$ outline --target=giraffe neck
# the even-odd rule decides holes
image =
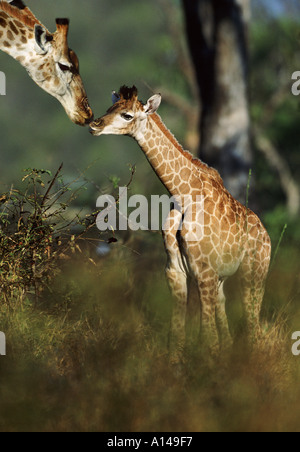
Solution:
[[[193,159],[192,155],[188,152],[184,150],[172,134],[166,127],[159,116],[156,113],[148,117],[147,125],[144,131],[136,133],[134,137],[145,154],[152,167],[159,178],[171,195],[178,198],[182,201],[184,196],[201,194],[199,183],[195,189],[194,183],[195,179],[199,180],[203,176],[207,175],[217,177],[219,182],[223,181],[215,169],[210,168],[204,163],[197,159]]]
[[[36,50],[36,46],[34,34],[34,25],[40,23],[27,7],[20,9],[3,1],[0,1],[0,49],[22,64],[29,72],[40,55],[37,55]]]

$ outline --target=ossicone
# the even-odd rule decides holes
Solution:
[[[70,23],[69,19],[65,18],[57,18],[56,20],[57,32],[59,32],[64,34],[67,36],[69,28],[69,23]]]

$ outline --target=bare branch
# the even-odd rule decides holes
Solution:
[[[183,34],[184,36],[183,28],[176,19],[177,13],[178,15],[178,10],[170,0],[158,0],[165,14],[166,24],[176,52],[178,64],[179,68],[187,81],[193,98],[198,99],[199,95],[198,95],[196,79],[194,69],[187,50],[184,45],[182,39]]]
[[[256,132],[256,141],[258,148],[263,154],[270,165],[272,167],[278,172],[279,178],[282,188],[286,195],[287,199],[287,206],[289,214],[293,217],[297,216],[300,212],[300,189],[292,174],[291,170],[286,160],[281,156],[279,152],[270,140],[263,136],[258,132]]]

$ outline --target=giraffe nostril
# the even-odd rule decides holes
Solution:
[[[89,124],[89,127],[90,133],[96,136],[100,135],[104,127],[104,120],[101,118],[99,118]]]
[[[102,118],[98,118],[100,119],[97,119],[91,123],[91,127],[93,127],[95,129],[101,127],[103,123],[103,119]]]

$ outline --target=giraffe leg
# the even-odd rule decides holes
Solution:
[[[218,292],[218,300],[216,308],[216,320],[220,338],[220,341],[222,349],[229,350],[232,345],[232,340],[231,335],[229,329],[228,319],[227,317],[225,303],[226,305],[226,299],[224,291],[224,286],[227,280],[224,280],[219,283]]]
[[[190,271],[194,276],[197,282],[199,294],[201,310],[200,319],[200,337],[205,349],[208,349],[212,354],[216,354],[219,348],[219,338],[216,320],[217,316],[218,294],[219,277],[217,273],[212,267],[210,261],[201,255],[201,246],[198,239],[201,239],[201,230],[194,230],[191,215],[187,215],[184,219],[182,231],[182,246],[188,262]],[[201,226],[203,223],[203,218],[196,218],[196,223]],[[225,314],[225,306],[223,312],[220,308],[219,317],[224,317],[221,312]],[[206,244],[202,242],[203,249]],[[196,213],[201,213],[199,209]]]
[[[243,310],[246,323],[246,332],[248,345],[251,347],[256,344],[261,336],[260,313],[265,291],[265,285],[269,269],[271,254],[271,241],[266,231],[261,227],[256,233],[256,238],[250,238],[251,228],[248,232],[248,239],[247,243],[248,249],[238,272],[241,282]]]
[[[260,333],[260,324],[259,320],[261,303],[257,296],[253,295],[253,290],[250,284],[246,280],[242,280],[242,285],[241,283],[242,291],[242,304],[244,316],[245,324],[246,332],[245,330],[246,336],[247,344],[251,347],[256,343]]]
[[[202,280],[198,279],[198,284],[200,296],[201,304],[201,340],[204,344],[204,348],[207,348],[211,353],[216,354],[219,348],[219,339],[217,326],[216,321],[218,293],[218,277],[213,270],[210,270],[205,272],[206,277]]]
[[[265,291],[265,285],[268,269],[268,267],[264,268],[254,262],[253,261],[251,272],[248,265],[248,271],[244,271],[241,275],[242,302],[244,317],[246,325],[246,336],[248,345],[251,347],[257,343],[261,335],[260,314]]]
[[[177,237],[177,233],[181,223],[182,215],[179,211],[172,210],[169,215],[166,223],[168,226],[164,228],[163,234],[164,238],[166,252],[168,257],[166,269],[166,275],[169,286],[173,295],[174,302],[171,323],[171,327],[169,343],[170,351],[170,359],[173,364],[180,362],[182,360],[183,352],[185,345],[186,335],[185,330],[188,292],[187,273],[182,257]]]
[[[198,345],[199,336],[200,328],[200,299],[199,294],[198,285],[194,278],[190,276],[188,283],[188,291],[187,314],[186,328],[187,340],[188,346],[191,348]]]

